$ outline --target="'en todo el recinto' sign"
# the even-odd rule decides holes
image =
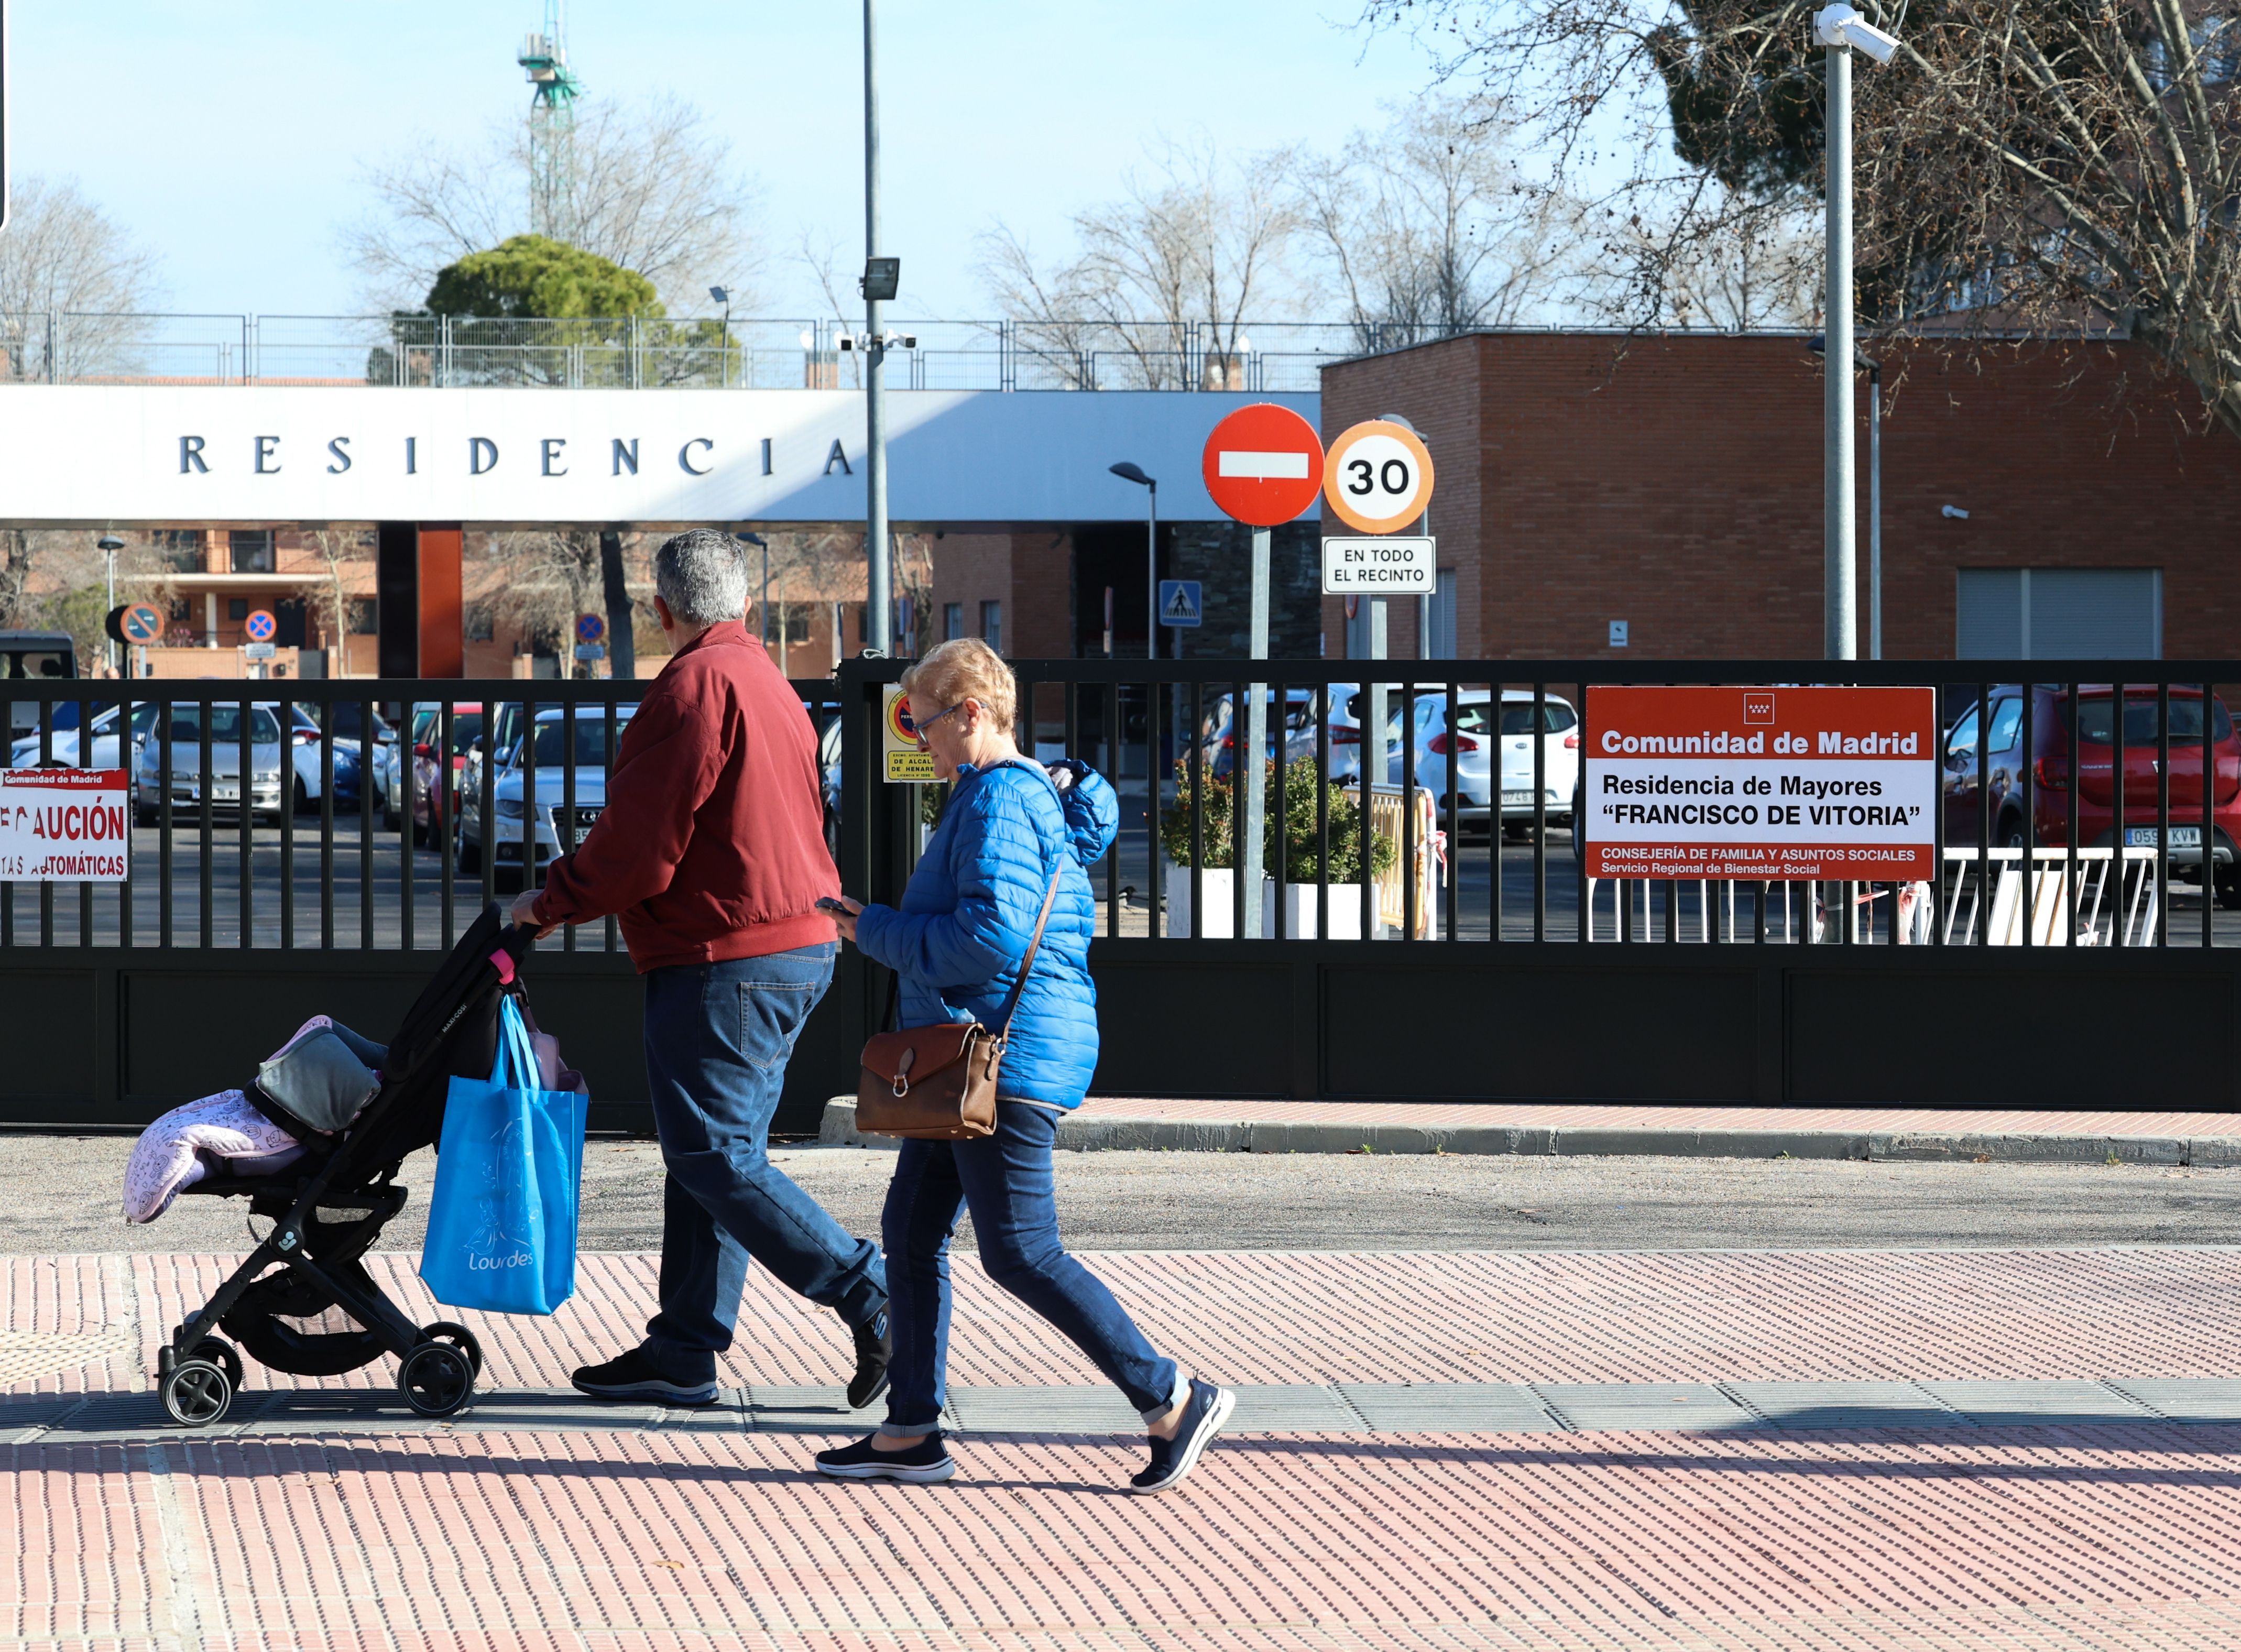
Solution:
[[[1933,876],[1937,783],[1934,691],[1926,688],[1598,686],[1589,690],[1582,806],[1584,866],[1589,876],[1910,881]]]
[[[129,873],[130,821],[126,772],[52,768],[0,771],[0,881],[124,881]]]

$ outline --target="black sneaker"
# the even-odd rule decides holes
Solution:
[[[696,1407],[712,1403],[719,1392],[714,1380],[698,1384],[672,1382],[657,1371],[642,1349],[635,1348],[604,1364],[578,1368],[572,1375],[572,1384],[579,1390],[595,1398],[614,1400],[652,1400],[672,1405]]]
[[[1177,1484],[1194,1467],[1204,1449],[1234,1408],[1235,1394],[1194,1377],[1181,1426],[1173,1438],[1150,1437],[1151,1460],[1147,1468],[1132,1478],[1131,1486],[1139,1495],[1157,1493]]]
[[[886,1451],[875,1449],[876,1434],[853,1444],[816,1454],[814,1461],[819,1472],[832,1477],[853,1480],[886,1479],[919,1485],[945,1481],[954,1474],[956,1466],[947,1452],[941,1431],[936,1428],[908,1450]]]
[[[887,1309],[883,1307],[870,1321],[852,1328],[857,1362],[855,1373],[846,1389],[846,1401],[851,1409],[863,1409],[887,1390],[893,1344]]]

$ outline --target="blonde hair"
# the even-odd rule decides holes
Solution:
[[[939,645],[910,666],[900,678],[900,686],[907,695],[933,699],[945,709],[968,698],[978,701],[1000,732],[1010,734],[1014,728],[1017,698],[1015,679],[1003,658],[983,639],[953,639]]]

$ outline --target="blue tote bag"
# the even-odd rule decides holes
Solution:
[[[527,1028],[512,997],[501,1000],[498,1058],[488,1080],[452,1078],[419,1273],[435,1297],[447,1306],[499,1313],[550,1314],[574,1294],[579,1201],[588,1099],[579,1092],[544,1090]]]

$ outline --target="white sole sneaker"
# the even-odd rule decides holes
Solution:
[[[1134,1495],[1152,1495],[1174,1487],[1189,1473],[1207,1447],[1234,1409],[1236,1397],[1234,1392],[1222,1388],[1189,1436],[1167,1476],[1155,1482],[1143,1485],[1132,1484],[1130,1489]]]
[[[829,1477],[855,1481],[887,1480],[913,1484],[933,1484],[946,1481],[957,1472],[954,1459],[946,1458],[940,1462],[922,1467],[872,1462],[836,1467],[818,1463],[819,1472]]]

